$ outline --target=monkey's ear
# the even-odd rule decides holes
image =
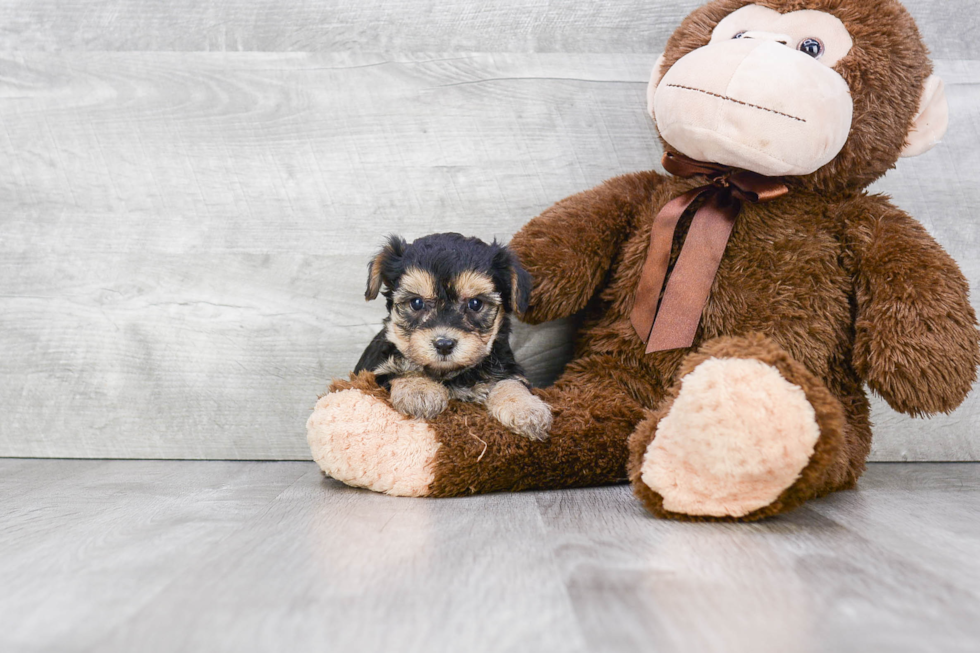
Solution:
[[[386,244],[369,264],[369,273],[365,295],[367,301],[375,299],[380,292],[382,284],[386,283],[390,286],[397,275],[400,261],[406,247],[406,242],[400,236],[390,235]]]
[[[912,127],[906,139],[906,144],[901,154],[902,157],[913,157],[927,152],[940,142],[947,130],[949,121],[948,106],[942,78],[932,75],[926,82],[920,102],[919,111],[913,121]]]
[[[658,86],[665,72],[662,68],[665,58],[664,53],[661,53],[655,63],[653,67],[647,89],[647,112],[655,121],[654,106],[654,97]]]

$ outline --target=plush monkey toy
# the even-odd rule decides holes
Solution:
[[[918,223],[887,200],[864,190],[903,157],[925,152],[946,130],[946,100],[914,21],[898,0],[716,0],[692,13],[671,38],[650,83],[649,105],[664,143],[669,177],[650,171],[619,177],[559,203],[528,223],[510,243],[535,281],[526,322],[537,323],[582,313],[575,358],[554,386],[539,392],[555,412],[550,438],[542,444],[512,435],[476,406],[458,403],[431,422],[408,419],[392,409],[369,374],[334,384],[307,422],[312,455],[327,474],[346,483],[396,495],[437,496],[616,483],[628,477],[638,498],[657,516],[685,519],[753,520],[791,510],[808,499],[853,487],[864,468],[871,440],[865,383],[897,410],[913,415],[952,411],[970,391],[980,359],[976,318],[968,299],[968,284],[955,263]]]

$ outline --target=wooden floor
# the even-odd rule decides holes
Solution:
[[[816,502],[788,516],[756,525],[710,525],[661,522],[646,515],[624,487],[477,497],[455,500],[396,499],[348,488],[323,477],[311,462],[80,461],[0,459],[0,649],[4,651],[284,651],[474,652],[485,651],[837,651],[980,651],[980,464],[872,464],[859,489]]]

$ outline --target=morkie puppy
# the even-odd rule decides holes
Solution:
[[[370,343],[355,367],[355,373],[365,369],[375,373],[378,383],[390,391],[391,404],[402,414],[429,419],[441,414],[451,399],[484,404],[492,416],[513,432],[538,441],[546,438],[553,419],[549,406],[530,392],[530,386],[509,345],[510,325],[509,312],[527,310],[532,279],[506,247],[452,233],[428,235],[409,244],[394,235],[369,265],[366,300],[376,299],[383,285],[388,313],[383,329]]]

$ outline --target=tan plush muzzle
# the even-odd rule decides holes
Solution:
[[[846,143],[851,126],[853,105],[847,83],[837,72],[800,51],[780,42],[778,34],[755,32],[748,37],[718,42],[695,50],[681,58],[661,79],[653,96],[653,108],[660,134],[669,144],[692,158],[745,169],[768,176],[805,175],[813,172],[833,160]]]

